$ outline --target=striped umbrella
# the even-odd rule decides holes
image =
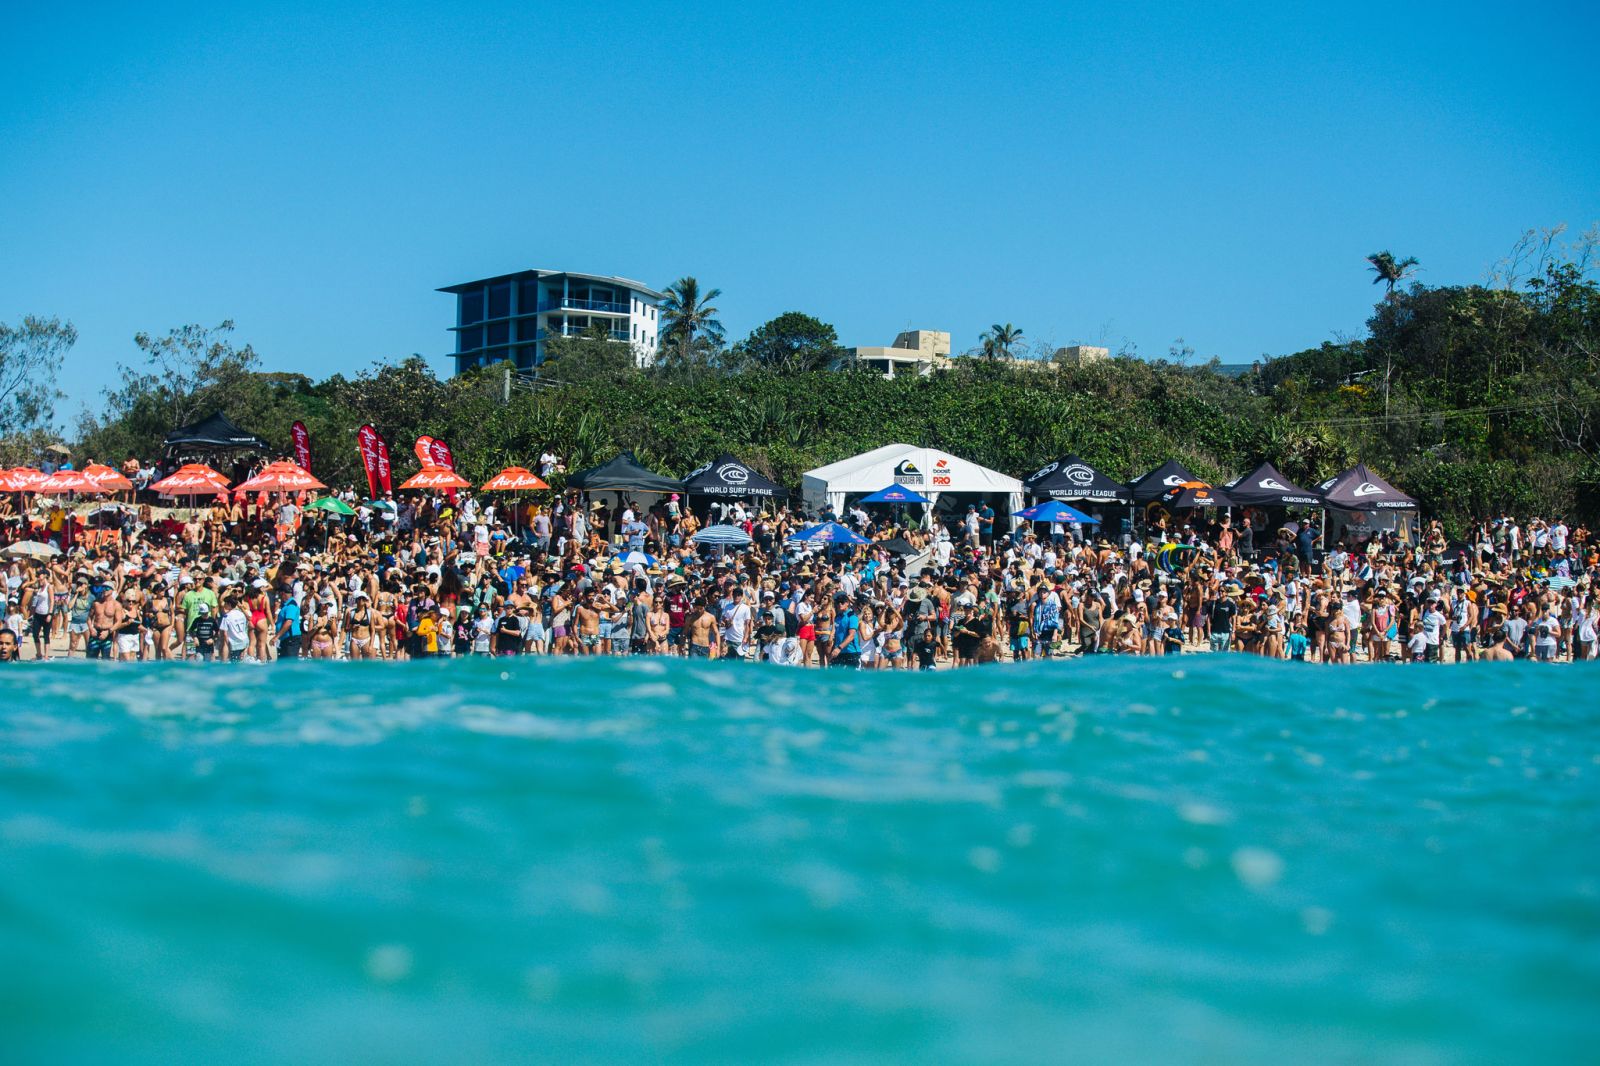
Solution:
[[[739,527],[731,525],[719,524],[708,526],[692,535],[692,539],[695,543],[703,545],[743,546],[752,544],[752,538],[746,531]]]

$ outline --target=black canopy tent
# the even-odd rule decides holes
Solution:
[[[174,429],[165,436],[164,441],[168,453],[184,448],[203,449],[250,449],[269,452],[272,448],[262,439],[239,428],[223,414],[218,412],[194,424]]]
[[[1162,498],[1170,489],[1201,480],[1176,460],[1170,460],[1130,483],[1128,488],[1132,501],[1137,504],[1147,504]]]
[[[624,451],[608,462],[573,474],[567,479],[566,486],[586,491],[638,492],[664,494],[682,491],[682,483],[649,470],[640,464],[631,451]]]
[[[1316,492],[1301,488],[1286,477],[1269,462],[1262,462],[1254,470],[1222,486],[1236,505],[1243,507],[1321,507],[1324,501]]]
[[[1402,510],[1419,510],[1418,502],[1405,494],[1371,471],[1363,464],[1357,464],[1321,484],[1318,489],[1327,507],[1350,511]]]
[[[681,487],[683,493],[697,495],[739,497],[788,497],[789,491],[727,452],[693,471],[684,478]]]
[[[1417,501],[1403,493],[1360,463],[1318,485],[1318,490],[1324,501],[1324,544],[1330,544],[1348,535],[1358,542],[1384,532],[1392,532],[1406,540],[1413,537],[1412,522],[1420,508]]]
[[[1127,488],[1075,455],[1068,455],[1042,468],[1023,480],[1024,491],[1036,497],[1064,502],[1081,501],[1127,503],[1131,498]]]
[[[1186,484],[1172,487],[1160,497],[1162,504],[1170,510],[1229,508],[1236,502],[1224,491],[1196,481]]]

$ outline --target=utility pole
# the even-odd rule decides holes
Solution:
[[[509,404],[511,396],[511,370],[508,366],[504,371],[503,383],[502,402],[503,406]]]

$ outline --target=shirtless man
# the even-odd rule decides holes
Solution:
[[[121,619],[122,609],[120,604],[115,601],[113,589],[108,586],[101,590],[99,597],[90,609],[87,634],[87,656],[92,659],[112,659],[112,642]]]
[[[688,653],[690,658],[710,659],[718,657],[718,620],[711,611],[707,602],[704,598],[697,600],[691,613],[691,620],[688,627]]]
[[[591,590],[583,599],[574,611],[578,638],[577,655],[593,655],[599,653],[600,633],[600,614],[595,603],[595,593]]]

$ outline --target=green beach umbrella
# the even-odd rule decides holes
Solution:
[[[322,497],[307,505],[307,510],[320,510],[343,516],[354,516],[355,510],[337,497],[328,496]]]

